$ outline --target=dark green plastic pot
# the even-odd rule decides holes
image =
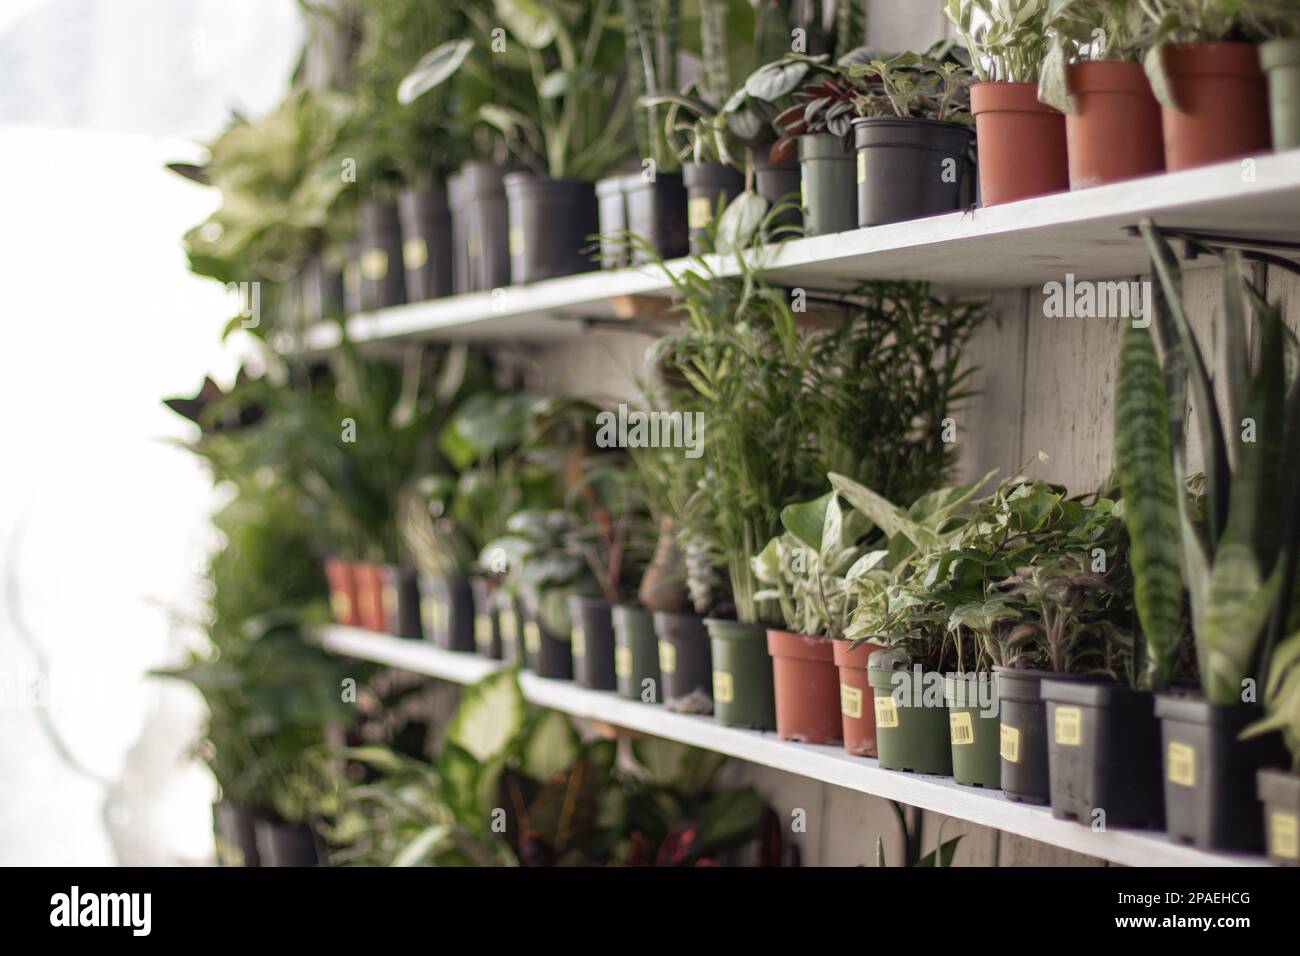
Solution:
[[[1300,39],[1275,39],[1262,44],[1259,49],[1261,65],[1267,77],[1269,96],[1270,118],[1274,148],[1279,151],[1300,147]]]
[[[728,620],[706,619],[712,652],[714,714],[722,725],[774,731],[776,727],[773,672],[767,647],[766,628],[761,625]]]
[[[943,775],[952,775],[952,753],[949,741],[949,721],[941,687],[936,700],[925,701],[925,686],[938,687],[937,675],[923,675],[918,669],[896,670],[868,666],[868,676],[875,702],[878,756],[880,768]]]
[[[716,219],[727,204],[744,190],[744,177],[738,170],[724,163],[688,163],[683,164],[682,174],[687,198],[687,220],[689,231],[689,250],[691,254],[704,254],[712,251],[711,231],[716,227]]]
[[[611,612],[615,642],[615,672],[618,696],[631,700],[638,700],[648,703],[660,703],[662,699],[658,646],[651,613],[640,608],[626,605],[615,605]]]
[[[944,677],[944,698],[948,713],[953,778],[960,784],[996,789],[1000,787],[1001,765],[999,753],[999,738],[1000,724],[996,676],[988,674],[950,675]]]
[[[841,138],[827,134],[798,137],[799,155],[801,165],[804,224],[808,235],[813,236],[852,230],[858,228],[858,215],[855,153]]]

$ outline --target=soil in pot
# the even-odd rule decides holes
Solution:
[[[653,614],[654,633],[657,639],[659,670],[662,680],[662,695],[664,706],[671,710],[684,713],[713,714],[712,683],[712,651],[708,631],[702,619],[694,615],[659,611]]]
[[[884,649],[879,644],[863,643],[854,648],[851,641],[837,640],[832,643],[833,656],[839,675],[839,694],[843,740],[845,749],[849,754],[871,757],[877,756],[874,698],[867,671],[870,653]]]
[[[798,137],[798,153],[801,170],[801,196],[805,229],[809,237],[855,229],[858,224],[856,190],[856,163],[853,150],[839,137],[828,134],[818,134]]]
[[[402,240],[399,216],[396,204],[372,199],[364,201],[360,208],[360,247],[359,256],[361,309],[367,312],[403,304],[407,301],[402,255]]]
[[[1300,39],[1275,39],[1265,43],[1259,47],[1260,62],[1267,79],[1270,123],[1273,146],[1279,151],[1300,147]]]
[[[306,824],[293,824],[271,819],[258,819],[255,824],[255,834],[258,851],[259,865],[265,867],[303,867],[320,865],[323,859],[314,831]]]
[[[399,197],[399,214],[403,240],[402,250],[407,300],[413,302],[447,296],[453,293],[453,277],[451,216],[446,189],[440,184],[428,188],[404,190]]]
[[[943,692],[948,714],[953,779],[960,784],[996,789],[1000,787],[1001,773],[999,750],[1000,744],[1000,725],[996,675],[987,674],[954,675],[944,676]]]
[[[773,674],[777,731],[781,739],[820,744],[843,743],[843,728],[840,710],[839,674],[834,661],[833,644],[829,639],[802,635],[782,630],[767,630],[767,643]]]
[[[773,227],[803,227],[801,176],[800,166],[797,155],[792,154],[779,165],[772,164],[766,150],[760,150],[754,159],[755,189],[758,194],[768,201],[770,210],[784,203],[788,208],[777,216],[772,223]]]
[[[969,128],[951,123],[905,118],[859,118],[853,122],[856,156],[858,226],[871,226],[937,215],[961,209],[962,183],[974,134]]]
[[[259,867],[259,860],[255,834],[256,813],[240,805],[227,800],[223,800],[213,804],[213,817],[216,858],[218,865],[229,867]]]
[[[1036,83],[976,83],[971,89],[971,109],[976,121],[979,178],[982,205],[989,206],[1069,189],[1069,168],[1064,114],[1038,101]]]
[[[326,559],[324,566],[330,593],[330,601],[333,618],[337,624],[348,626],[360,626],[360,621],[357,594],[357,585],[353,564],[337,558]]]
[[[652,615],[642,608],[626,605],[616,605],[611,612],[615,638],[615,667],[618,693],[621,698],[657,704],[662,701],[661,680],[657,642]]]
[[[379,633],[383,633],[386,625],[383,596],[383,579],[381,570],[378,566],[365,562],[354,562],[353,568],[356,585],[359,625],[363,628]]]
[[[457,291],[486,291],[510,284],[509,218],[504,179],[507,175],[524,173],[523,167],[474,161],[465,163],[461,170],[458,189],[460,206],[453,206],[453,236],[463,237],[465,289]]]
[[[596,182],[595,187],[598,211],[598,229],[600,237],[600,268],[605,269],[618,269],[628,264],[629,254],[626,237],[623,233],[627,230],[627,207],[624,189],[625,176],[612,176]]]
[[[1072,819],[1089,826],[1161,829],[1164,823],[1164,797],[1160,774],[1160,727],[1155,715],[1153,694],[1132,689],[1127,684],[1046,679],[1041,684],[1041,695],[1048,705],[1050,800],[1054,818]]]
[[[645,180],[639,173],[624,178],[628,230],[645,241],[659,257],[666,260],[685,256],[691,251],[687,212],[690,204],[683,174],[658,172],[653,180]],[[629,260],[634,263],[653,261],[653,254],[646,249],[632,248]]]
[[[385,633],[405,638],[418,639],[422,638],[422,607],[417,574],[414,569],[385,564],[380,570],[382,577],[382,596],[384,609]]]
[[[1171,94],[1179,108],[1162,107],[1162,126],[1167,170],[1173,172],[1268,151],[1271,141],[1268,110],[1268,91],[1255,44],[1226,42],[1201,44],[1170,44],[1164,48],[1164,64]]]
[[[536,615],[527,615],[523,623],[523,640],[525,651],[525,666],[542,677],[560,680],[572,680],[574,676],[574,662],[570,635],[553,633]]]
[[[614,664],[614,638],[610,602],[600,598],[574,595],[569,600],[572,621],[571,646],[574,679],[581,686],[599,690],[615,690],[617,686]]]
[[[517,668],[526,666],[527,656],[524,645],[523,611],[517,598],[501,590],[498,594],[498,632],[501,645],[501,659]]]
[[[474,615],[474,637],[476,649],[480,655],[493,659],[500,659],[502,655],[502,645],[499,627],[498,601],[497,597],[499,590],[489,578],[479,576],[471,579],[471,592],[473,597]]]
[[[1154,709],[1161,723],[1166,828],[1170,838],[1205,849],[1250,851],[1263,848],[1264,834],[1254,786],[1258,770],[1287,764],[1286,752],[1278,735],[1271,734],[1239,741],[1241,730],[1262,717],[1262,709],[1256,704],[1228,706],[1211,704],[1194,696],[1158,695]]]
[[[1164,147],[1161,132],[1160,108],[1141,63],[1122,61],[1096,61],[1070,64],[1067,74],[1067,88],[1071,110],[1065,116],[1070,188],[1079,189],[1161,172],[1165,169]]]
[[[721,163],[687,163],[683,164],[682,174],[687,200],[687,220],[689,231],[689,253],[694,254],[704,254],[712,251],[713,245],[710,234],[718,217],[730,201],[744,190],[744,176],[732,166]]]
[[[421,613],[426,639],[445,649],[462,652],[472,652],[476,650],[474,597],[469,577],[458,574],[426,575],[420,577]]]
[[[1049,735],[1046,706],[1041,694],[1041,684],[1044,679],[1058,681],[1077,681],[1085,678],[1037,670],[1023,670],[995,666],[993,673],[997,676],[1000,720],[1000,740],[1001,786],[1007,798],[1039,805],[1048,804],[1050,797],[1048,746]]]
[[[715,717],[722,725],[767,730],[776,729],[775,700],[772,668],[766,645],[766,629],[761,625],[721,619],[705,619],[710,639],[713,671],[712,682]]]
[[[879,765],[884,769],[944,775],[952,774],[952,766],[948,714],[943,698],[942,676],[938,673],[924,674],[919,667],[906,670],[898,670],[868,666],[868,678],[873,690]]]
[[[507,176],[505,182],[509,214],[509,246],[512,283],[525,283],[594,270],[598,265],[593,259],[593,238],[600,230],[594,185],[589,181],[540,177],[516,172]]]
[[[1264,827],[1267,849],[1270,859],[1281,865],[1300,866],[1300,774],[1281,770],[1261,770],[1257,776],[1258,797],[1264,803]]]

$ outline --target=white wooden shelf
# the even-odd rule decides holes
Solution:
[[[843,290],[867,279],[925,279],[952,291],[1000,289],[1039,285],[1071,273],[1080,279],[1110,278],[1147,272],[1149,260],[1143,242],[1124,231],[1148,216],[1164,227],[1300,242],[1300,150],[1283,153],[935,217],[791,241],[751,251],[750,259],[769,279],[781,285]],[[661,266],[653,265],[588,273],[406,305],[352,317],[348,323],[348,335],[357,342],[418,338],[483,342],[546,341],[581,336],[584,318],[616,319],[610,300],[622,296],[668,296],[673,289]],[[328,350],[340,341],[337,325],[325,323],[309,331],[303,346],[310,351]],[[704,257],[717,275],[736,273],[734,257]],[[691,259],[666,264],[678,273],[690,267]]]
[[[730,756],[993,828],[1116,863],[1134,866],[1268,866],[1265,857],[1209,853],[1169,841],[1165,836],[1126,830],[1095,831],[1087,826],[1054,818],[1048,809],[1008,800],[1000,792],[959,785],[949,778],[882,770],[874,759],[851,756],[838,747],[800,744],[779,740],[775,734],[724,727],[711,718],[673,713],[659,706],[623,699],[611,692],[593,691],[567,681],[550,680],[523,670],[519,677],[526,698],[535,704],[585,718],[723,753]],[[336,654],[371,661],[462,684],[473,683],[507,665],[474,654],[446,651],[426,642],[392,637],[354,628],[333,626],[320,629],[322,646]]]

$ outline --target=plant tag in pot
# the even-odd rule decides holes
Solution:
[[[695,197],[688,202],[688,224],[690,229],[706,229],[712,220],[712,205],[708,197]]]
[[[1014,763],[1019,762],[1020,742],[1020,729],[1003,724],[1000,728],[1000,756],[1009,762]]]
[[[875,713],[877,726],[883,728],[896,728],[899,724],[897,706],[892,697],[884,694],[875,696]]]
[[[966,745],[973,744],[975,740],[971,714],[963,712],[955,712],[950,714],[950,737],[952,745]]]
[[[360,261],[361,271],[364,278],[371,281],[381,281],[388,273],[388,255],[383,249],[369,249],[362,253]]]
[[[410,270],[417,270],[423,267],[428,261],[427,243],[423,237],[414,237],[407,240],[403,246],[403,257],[405,267]]]
[[[658,644],[658,649],[660,668],[663,673],[668,674],[674,673],[676,669],[676,650],[674,645],[670,642],[666,640],[660,640]]]
[[[541,643],[540,629],[538,625],[535,621],[526,621],[524,627],[524,638],[525,648],[528,653],[534,654],[539,652]]]
[[[1270,814],[1269,823],[1269,850],[1274,856],[1285,859],[1300,860],[1300,821],[1294,814],[1275,811]]]
[[[576,657],[585,657],[586,647],[584,630],[580,627],[574,627],[571,632],[572,654]]]
[[[1196,778],[1196,752],[1194,748],[1186,744],[1175,741],[1171,741],[1168,746],[1167,755],[1167,776],[1169,781],[1182,786],[1191,787],[1195,786]]]
[[[620,645],[615,647],[615,670],[616,676],[623,678],[630,678],[632,671],[632,653],[630,647]]]
[[[863,713],[862,702],[863,695],[861,689],[841,683],[840,687],[841,705],[841,711],[843,715],[855,719],[861,718]]]
[[[713,694],[715,701],[722,703],[730,703],[734,701],[734,686],[733,675],[728,672],[714,670],[713,675]]]

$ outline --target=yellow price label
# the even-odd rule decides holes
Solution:
[[[368,249],[361,254],[360,261],[361,273],[364,278],[371,281],[381,281],[388,273],[388,256],[385,250],[379,249]]]
[[[733,675],[729,672],[715,670],[712,674],[713,682],[713,697],[716,702],[725,703],[730,703],[734,701],[734,682]]]
[[[1082,716],[1079,708],[1071,706],[1064,707],[1058,706],[1055,711],[1054,736],[1056,744],[1068,746],[1077,746],[1081,744],[1082,728]]]
[[[493,631],[492,620],[490,616],[486,614],[477,614],[474,620],[475,644],[480,647],[488,647],[492,644],[493,638]]]
[[[999,752],[1001,757],[1011,763],[1018,763],[1020,751],[1020,729],[1003,724],[1000,728],[1000,745]]]
[[[688,205],[688,224],[690,229],[703,229],[708,227],[713,218],[713,205],[708,197],[696,197],[689,200]]]
[[[954,746],[975,744],[975,737],[971,715],[967,712],[950,712],[950,741]]]
[[[535,622],[530,620],[525,622],[524,629],[524,641],[526,651],[531,654],[540,653],[541,638],[539,625]]]
[[[352,612],[352,603],[348,595],[342,591],[334,591],[331,595],[330,603],[336,621],[342,621],[350,619]]]
[[[509,229],[508,238],[509,254],[514,257],[524,256],[525,242],[524,233],[521,227],[516,227]]]
[[[1280,811],[1272,811],[1269,816],[1269,849],[1272,855],[1282,859],[1300,860],[1300,822],[1296,815]]]
[[[423,267],[428,261],[428,249],[426,241],[423,237],[413,237],[406,240],[403,245],[403,258],[405,267],[410,270],[417,270]]]
[[[512,642],[516,640],[517,634],[517,626],[516,617],[512,609],[501,613],[499,619],[498,627],[501,638],[504,642]]]
[[[899,726],[899,720],[897,706],[892,696],[885,694],[875,696],[874,703],[876,725],[880,728],[895,728]]]
[[[615,646],[615,672],[617,677],[624,678],[630,678],[632,674],[632,655],[631,648],[626,646]]]
[[[675,673],[676,667],[676,650],[674,645],[665,639],[658,642],[658,653],[660,669],[662,673],[669,674]]]
[[[865,183],[866,179],[866,171],[867,167],[866,158],[866,153],[863,151],[858,151],[856,158],[856,181],[860,184]]]
[[[586,648],[585,633],[582,627],[574,627],[571,632],[572,653],[576,657],[585,657],[586,653]]]
[[[842,683],[840,683],[841,711],[843,715],[855,719],[861,718],[863,713],[863,693],[861,689]]]
[[[420,605],[422,622],[426,631],[431,635],[439,633],[442,625],[441,604],[435,598],[423,598]]]
[[[1196,750],[1189,745],[1172,740],[1168,745],[1167,752],[1167,777],[1169,781],[1180,786],[1193,787],[1196,781]]]

